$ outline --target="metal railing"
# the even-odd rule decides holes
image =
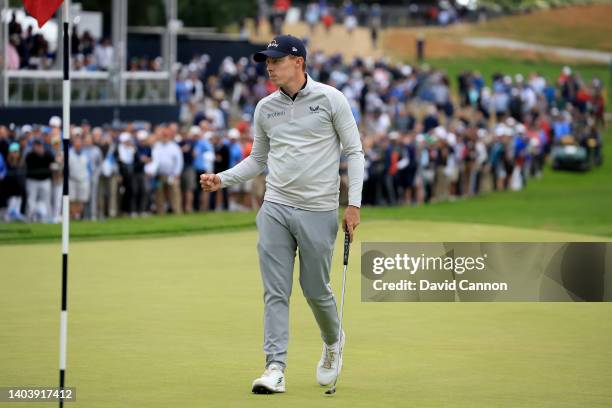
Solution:
[[[128,104],[141,105],[167,103],[170,99],[169,72],[150,72],[146,71],[124,72],[117,74],[109,72],[71,71],[72,92],[71,97],[73,105],[87,106],[101,104]],[[2,100],[2,106],[51,106],[60,104],[62,96],[62,71],[58,70],[43,71],[23,70],[8,70],[4,73],[7,84]],[[120,86],[122,90],[116,86],[116,81],[120,81]]]

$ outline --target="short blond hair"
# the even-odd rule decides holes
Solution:
[[[292,55],[289,55],[289,56],[291,59],[302,58],[303,60],[302,68],[303,72],[306,72],[306,59],[304,57]]]

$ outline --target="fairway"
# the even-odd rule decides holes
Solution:
[[[440,407],[612,407],[612,351],[608,345],[612,334],[611,303],[361,303],[359,281],[359,240],[353,244],[349,267],[345,321],[347,336],[344,367],[336,396],[326,398],[313,377],[321,346],[317,326],[299,288],[296,268],[291,314],[291,327],[286,394],[270,396],[251,395],[250,384],[263,370],[262,292],[256,252],[256,231],[250,230],[170,238],[72,243],[70,252],[68,353],[67,386],[77,387],[77,401],[69,407],[213,407],[222,406],[311,407],[317,405],[362,407],[383,406]],[[60,286],[60,243],[4,246],[0,250],[3,261],[0,291],[0,385],[56,386],[57,380]],[[393,220],[363,222],[356,238],[365,241],[600,241],[603,237],[475,224]],[[341,239],[338,235],[332,280],[335,293],[339,294],[341,279]],[[23,407],[28,404],[6,404]]]

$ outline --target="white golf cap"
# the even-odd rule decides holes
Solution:
[[[62,121],[60,117],[58,116],[52,116],[49,121],[49,126],[52,127],[61,127],[62,123]]]
[[[147,130],[142,129],[137,132],[137,139],[140,141],[142,141],[148,138],[149,134],[147,131]]]
[[[201,131],[200,127],[196,126],[191,126],[189,130],[189,134],[192,135],[198,135],[202,132]]]
[[[32,132],[32,127],[29,125],[23,125],[21,128],[21,133],[28,133]]]
[[[503,136],[507,134],[507,130],[506,126],[502,124],[498,124],[495,128],[494,132],[497,137],[499,137]]]
[[[240,136],[240,132],[235,128],[231,128],[228,132],[227,134],[230,139],[238,139]]]
[[[122,143],[126,143],[130,141],[131,141],[132,137],[130,133],[126,132],[122,132],[119,137],[119,141]]]
[[[447,133],[446,129],[440,125],[433,130],[433,136],[434,136],[439,139],[446,139]]]

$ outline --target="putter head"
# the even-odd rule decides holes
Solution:
[[[331,395],[335,394],[336,390],[336,388],[334,385],[333,387],[329,389],[326,391],[325,392],[326,395]]]

